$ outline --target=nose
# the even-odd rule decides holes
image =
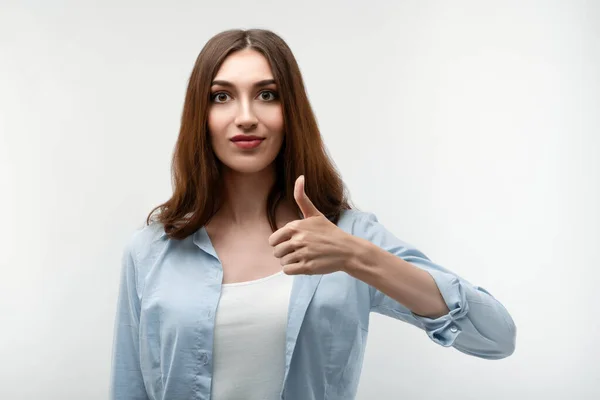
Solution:
[[[258,120],[250,103],[247,99],[242,101],[240,101],[240,105],[236,116],[235,123],[240,129],[247,130],[255,128],[258,122]]]

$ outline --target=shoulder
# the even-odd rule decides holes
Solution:
[[[379,227],[379,221],[375,214],[371,212],[362,211],[355,209],[351,209],[342,211],[338,224],[339,227],[344,230],[355,235],[361,236],[369,231]]]
[[[414,248],[414,245],[399,238],[384,225],[373,212],[368,212],[356,210],[346,210],[341,215],[338,225],[340,228],[353,235],[367,240],[383,248]]]
[[[143,262],[148,256],[154,253],[157,248],[162,248],[168,239],[164,231],[164,226],[157,222],[152,222],[136,229],[131,233],[126,245],[126,249],[137,263]]]
[[[134,230],[130,235],[125,246],[125,256],[129,260],[125,266],[129,273],[135,277],[136,289],[139,295],[144,292],[146,283],[146,278],[156,263],[167,244],[169,240],[164,233],[164,228],[161,223],[153,222],[148,225],[144,223],[144,225]]]
[[[356,209],[350,209],[348,210],[343,210],[340,215],[339,223],[344,224],[359,224],[369,222],[369,221],[378,222],[376,215],[372,212],[363,211]]]

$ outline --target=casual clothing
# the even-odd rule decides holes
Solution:
[[[413,246],[396,238],[370,213],[350,210],[343,212],[337,225],[342,230],[365,239],[430,273],[437,285],[450,311],[445,315],[435,319],[418,316],[401,304],[373,287],[343,272],[321,275],[294,275],[285,331],[285,359],[280,398],[288,400],[349,400],[355,397],[361,370],[369,326],[369,314],[375,312],[409,323],[421,329],[436,343],[480,358],[500,359],[514,352],[516,328],[507,310],[486,290],[472,284],[432,261]],[[160,224],[153,223],[135,232],[124,253],[121,285],[116,319],[111,389],[111,399],[193,400],[210,398],[213,382],[213,371],[219,373],[219,331],[218,304],[223,292],[223,269],[204,227],[184,240],[169,240]],[[389,342],[390,356],[401,352],[402,340]],[[280,346],[280,328],[271,326],[273,346]],[[256,371],[266,367],[267,359],[256,361]]]
[[[288,311],[294,276],[278,273],[261,279],[245,282],[224,284],[217,308],[215,324],[211,400],[230,400],[234,399],[255,400],[277,400],[280,396],[285,370],[285,348]]]

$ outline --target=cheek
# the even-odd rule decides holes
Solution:
[[[208,112],[208,119],[207,123],[209,132],[212,139],[215,139],[226,134],[225,129],[227,125],[227,116],[222,112],[218,110],[213,109]]]
[[[263,114],[262,118],[262,122],[266,125],[271,132],[276,133],[282,133],[283,129],[284,122],[283,117],[283,113],[281,107],[274,108]]]

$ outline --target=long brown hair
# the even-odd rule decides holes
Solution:
[[[329,157],[323,143],[314,113],[308,100],[300,70],[290,49],[283,39],[271,31],[259,29],[245,30],[227,30],[216,35],[207,42],[197,58],[188,83],[179,132],[172,159],[172,175],[173,195],[169,200],[153,209],[147,217],[146,224],[154,220],[164,224],[164,230],[170,238],[182,239],[192,234],[207,223],[218,210],[223,200],[223,187],[220,172],[220,162],[214,154],[208,135],[207,121],[210,102],[210,89],[212,81],[226,57],[236,51],[248,48],[258,51],[268,60],[280,94],[284,119],[284,141],[276,160],[276,180],[267,198],[267,216],[272,230],[276,232],[275,211],[279,203],[285,199],[293,199],[294,182],[298,176],[305,175],[305,191],[316,207],[332,222],[337,223],[342,211],[350,208],[344,184]],[[156,210],[160,211],[157,217],[152,217]]]

